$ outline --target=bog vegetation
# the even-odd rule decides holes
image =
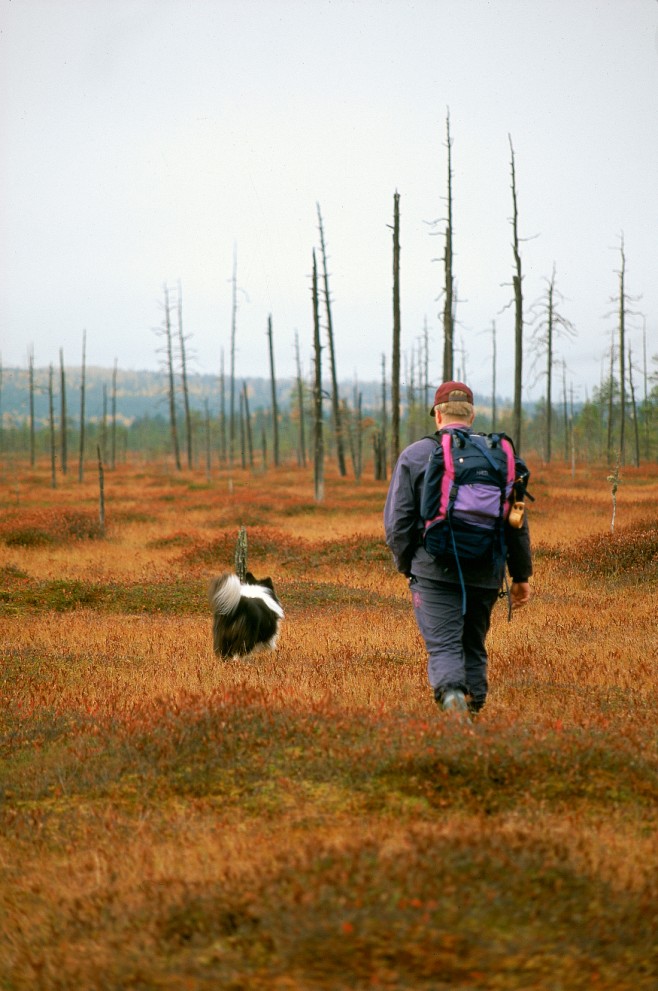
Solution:
[[[490,702],[476,723],[438,713],[426,683],[425,661],[403,581],[393,570],[380,528],[386,481],[345,479],[327,468],[324,502],[315,501],[310,473],[297,468],[176,472],[166,465],[120,464],[105,477],[105,527],[99,525],[97,477],[90,469],[81,483],[69,474],[53,489],[48,471],[16,460],[0,481],[0,612],[2,628],[0,791],[0,988],[13,990],[211,988],[277,991],[384,988],[393,991],[567,991],[653,991],[658,985],[658,764],[656,750],[656,593],[658,582],[657,467],[623,467],[618,485],[614,533],[608,466],[542,467],[528,454],[533,470],[531,521],[536,565],[533,602],[508,624],[504,605],[496,608],[490,639]],[[206,585],[210,576],[232,566],[238,528],[247,527],[250,569],[273,577],[286,613],[278,652],[221,664],[213,657]]]

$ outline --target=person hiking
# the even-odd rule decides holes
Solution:
[[[521,505],[529,472],[521,459],[514,455],[512,444],[503,434],[477,435],[471,430],[475,414],[472,390],[463,382],[449,381],[438,386],[430,412],[436,424],[437,433],[412,443],[401,452],[393,471],[384,510],[384,526],[387,546],[391,550],[395,566],[408,579],[416,621],[428,652],[428,678],[436,702],[442,709],[475,714],[483,708],[488,693],[486,639],[493,607],[503,582],[507,583],[510,610],[522,607],[529,601],[532,558],[527,517]],[[459,447],[486,449],[479,474],[494,474],[486,467],[497,447],[498,463],[504,465],[499,474],[500,536],[499,547],[471,561],[468,549],[460,551],[454,535],[459,537],[457,520],[452,527],[450,507],[444,509],[445,553],[432,556],[425,545],[428,520],[422,513],[424,483],[432,457],[454,457],[455,483],[460,460]],[[515,497],[523,519],[510,523],[509,506]],[[454,501],[456,486],[448,481],[442,488]],[[505,449],[512,474],[505,477]],[[511,578],[511,588],[506,579],[506,567]],[[483,487],[471,486],[474,494]]]

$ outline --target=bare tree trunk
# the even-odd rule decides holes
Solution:
[[[306,467],[306,451],[305,434],[304,411],[304,390],[301,366],[298,332],[295,332],[295,347],[296,361],[297,383],[297,400],[299,420],[298,427],[298,465],[302,467]]]
[[[100,446],[97,445],[98,477],[99,475],[99,527],[102,536],[104,536],[105,530],[105,504],[104,481],[104,477],[103,458],[102,458]]]
[[[103,398],[100,441],[102,454],[103,455],[104,463],[107,459],[106,453],[107,451],[107,445],[106,441],[107,433],[107,387],[104,382],[102,392]]]
[[[207,397],[204,400],[204,414],[205,432],[206,476],[208,483],[211,478],[211,430],[209,409],[209,405]]]
[[[187,463],[188,469],[192,469],[193,465],[192,434],[192,422],[190,408],[187,369],[187,360],[185,342],[185,336],[183,332],[182,299],[182,288],[179,280],[178,287],[178,303],[177,307],[178,319],[178,325],[179,347],[181,366],[181,375],[184,405],[185,427],[186,435],[187,457]]]
[[[510,135],[509,140],[511,155],[511,168],[513,207],[513,250],[515,266],[513,281],[515,308],[515,357],[513,421],[514,439],[517,451],[521,451],[522,427],[522,391],[523,339],[523,308],[521,259],[519,249],[518,224],[518,213],[514,151]]]
[[[547,297],[547,379],[546,402],[546,457],[547,463],[551,463],[552,413],[552,384],[553,358],[553,322],[555,278],[555,266],[554,266],[548,288]]]
[[[646,347],[646,319],[643,322],[643,379],[644,393],[643,410],[644,444],[644,455],[646,461],[650,456],[650,416],[651,408],[649,403],[648,390],[647,350]]]
[[[562,364],[563,372],[563,411],[564,433],[564,459],[568,464],[569,454],[569,420],[567,400],[566,369],[566,363],[564,360]]]
[[[245,401],[244,390],[241,390],[240,395],[240,414],[239,418],[240,422],[240,438],[241,466],[244,471],[247,466],[246,444],[245,423],[245,413],[244,409]]]
[[[331,310],[326,251],[322,219],[319,203],[317,207],[321,248],[323,264],[323,272],[325,307],[327,322],[327,328],[332,388],[332,409],[338,466],[341,477],[345,477],[347,473],[345,461],[344,442],[338,388],[332,319]]]
[[[48,386],[49,402],[49,417],[50,439],[51,471],[51,486],[53,489],[57,487],[56,466],[56,437],[54,409],[53,378],[54,374],[52,362],[49,367],[49,382]]]
[[[60,410],[61,422],[60,426],[61,440],[61,466],[63,475],[67,475],[67,417],[66,394],[66,385],[63,349],[60,347]]]
[[[274,466],[278,467],[280,463],[279,448],[278,409],[276,391],[276,383],[273,342],[272,323],[272,318],[270,314],[268,317],[268,328],[267,333],[268,337],[271,381],[272,410],[273,430],[273,452]]]
[[[607,440],[606,451],[608,465],[612,464],[612,444],[613,426],[614,404],[614,338],[611,342],[610,355],[609,385],[608,406]]]
[[[247,384],[243,381],[243,388],[244,418],[246,435],[248,463],[250,468],[254,469],[253,443],[252,440],[251,417],[249,407]]]
[[[230,379],[229,388],[230,392],[229,415],[229,466],[232,468],[235,454],[235,436],[236,432],[235,419],[235,361],[236,339],[237,305],[237,248],[234,248],[234,257],[232,281],[232,306],[231,329],[230,372]]]
[[[452,199],[452,176],[451,153],[452,142],[450,134],[450,117],[448,111],[446,118],[446,129],[447,137],[446,142],[448,158],[447,206],[448,211],[445,235],[444,264],[444,298],[443,317],[444,339],[443,366],[443,381],[449,381],[453,379],[454,371],[454,325],[453,302],[454,284],[452,267],[453,257],[453,222]]]
[[[112,420],[111,435],[111,469],[114,470],[116,466],[116,444],[117,422],[117,360],[115,357],[112,380],[112,412],[111,416]]]
[[[315,379],[313,396],[314,400],[314,493],[316,502],[324,502],[324,449],[323,426],[322,393],[321,352],[317,271],[315,251],[313,251],[312,292],[314,339]]]
[[[235,572],[242,583],[246,579],[248,556],[248,549],[247,532],[244,526],[240,526],[238,537],[236,544],[234,559],[234,564]]]
[[[400,287],[400,219],[399,206],[400,194],[396,191],[394,195],[393,255],[393,333],[392,356],[391,407],[391,471],[395,467],[400,451],[400,348],[401,326]]]
[[[225,466],[227,462],[227,436],[226,425],[225,394],[226,390],[224,362],[224,351],[222,348],[220,363],[219,394],[219,400],[220,404],[219,413],[219,447],[220,463]]]
[[[2,393],[3,371],[2,359],[0,353],[0,454],[4,449],[3,421],[2,410]]]
[[[164,289],[165,307],[166,357],[167,362],[169,411],[170,415],[170,429],[176,469],[181,471],[181,465],[176,412],[174,367],[172,333],[170,308],[168,288],[165,283]]]
[[[387,437],[388,433],[387,402],[386,371],[386,360],[384,352],[381,357],[382,380],[381,389],[382,410],[381,429],[381,437],[379,447],[379,467],[376,471],[375,478],[381,480],[387,480]]]
[[[633,379],[631,349],[629,346],[628,355],[628,366],[629,384],[631,396],[632,412],[634,431],[634,463],[635,467],[639,467],[640,463],[640,445],[638,419],[634,385]]]
[[[497,363],[496,322],[492,321],[492,339],[493,343],[492,364],[492,432],[496,431],[497,416],[496,397],[496,393],[497,385],[496,381]]]
[[[78,478],[78,482],[82,483],[84,476],[84,456],[85,434],[85,407],[86,385],[86,330],[83,330],[83,339],[80,394],[80,428],[79,432],[80,436]]]
[[[36,461],[35,417],[35,402],[34,395],[35,391],[34,378],[34,351],[32,346],[28,354],[28,372],[29,394],[29,425],[30,447],[30,465],[34,469]]]
[[[625,386],[625,262],[624,243],[622,234],[620,251],[621,255],[619,306],[619,369],[620,391],[620,432],[619,445],[620,465],[625,465],[625,429],[626,409]]]

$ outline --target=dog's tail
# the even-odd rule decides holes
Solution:
[[[224,615],[228,616],[234,613],[238,606],[241,596],[241,584],[237,575],[230,573],[226,573],[218,578],[212,585],[210,591],[210,595],[212,606],[216,614]]]

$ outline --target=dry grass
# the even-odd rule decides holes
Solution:
[[[490,634],[491,699],[477,723],[462,723],[438,714],[426,685],[425,660],[403,580],[393,572],[380,533],[385,484],[328,479],[326,504],[314,505],[310,479],[296,470],[215,479],[123,468],[107,475],[107,534],[97,534],[94,481],[66,480],[53,492],[39,473],[26,473],[0,489],[0,620],[2,627],[0,790],[0,987],[4,989],[278,989],[288,991],[383,988],[393,991],[581,991],[653,991],[658,984],[655,936],[658,924],[658,784],[654,700],[656,696],[657,470],[625,471],[618,495],[616,534],[610,536],[611,500],[605,469],[535,471],[531,514],[536,557],[533,603],[509,624],[499,605]],[[205,590],[210,575],[231,566],[237,528],[248,526],[251,570],[272,575],[287,613],[278,652],[223,665],[213,658]]]

